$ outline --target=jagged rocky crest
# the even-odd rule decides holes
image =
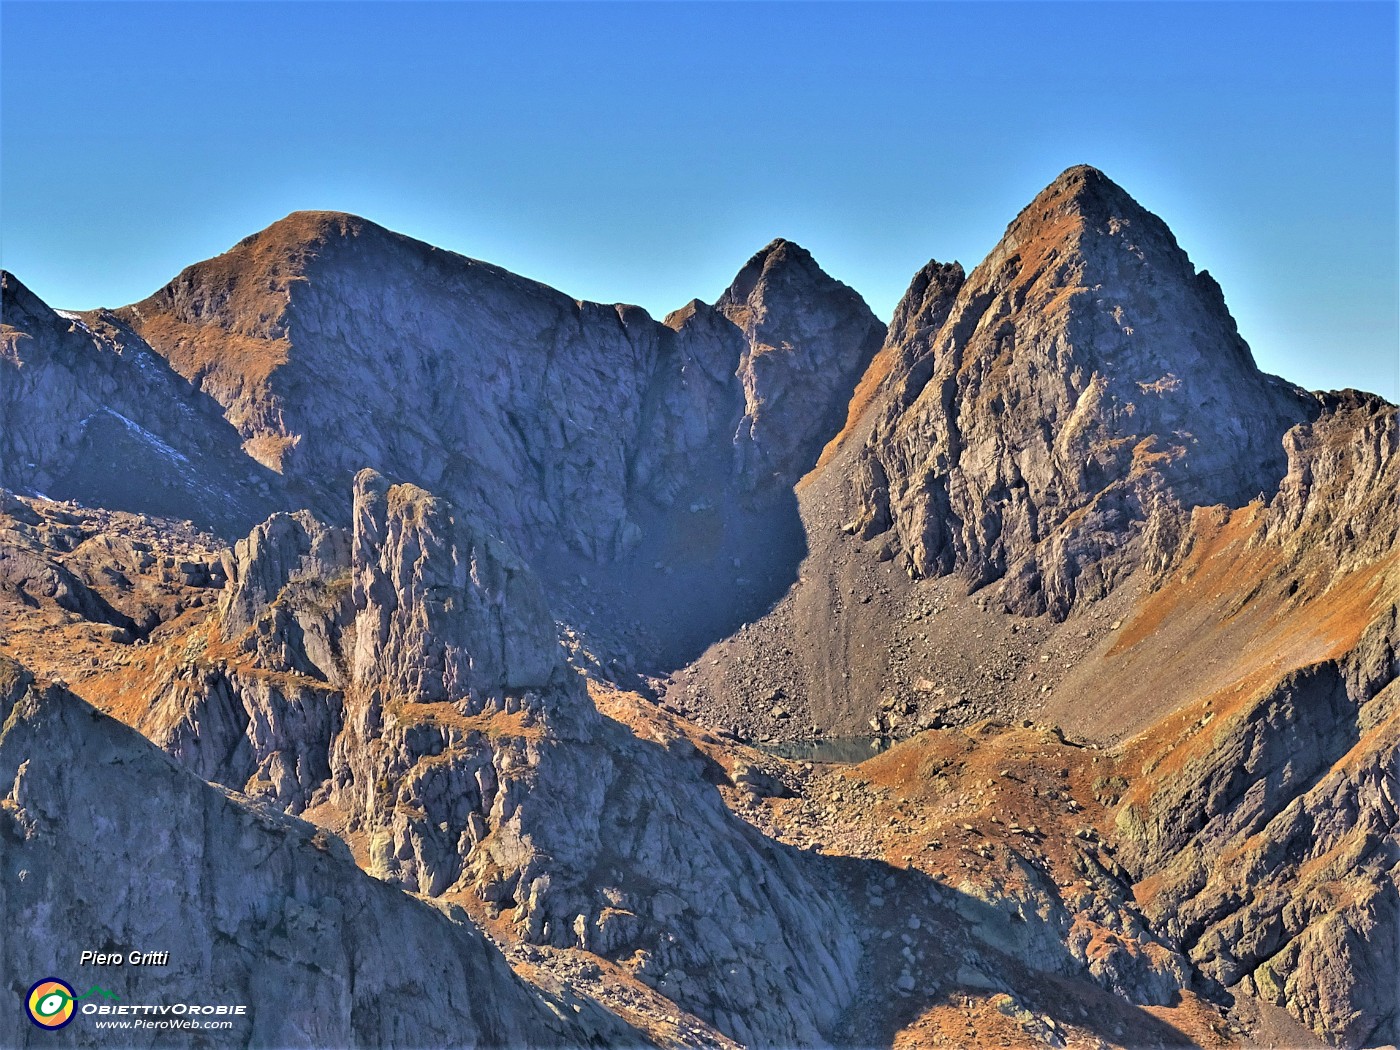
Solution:
[[[322,1045],[579,1046],[600,1039],[627,1041],[636,1035],[600,1010],[567,1014],[515,977],[500,954],[470,922],[405,895],[361,873],[342,842],[313,825],[238,801],[180,768],[139,735],[59,687],[39,688],[28,671],[0,659],[0,784],[0,865],[5,871],[0,906],[9,935],[0,947],[5,972],[22,996],[27,983],[52,970],[54,943],[105,945],[163,944],[172,962],[161,974],[161,993],[172,1001],[281,1004],[279,1009],[252,1009],[242,1039],[254,1046]],[[0,1038],[9,1046],[27,1045],[34,1029],[19,1009],[0,1017]],[[139,1001],[152,993],[128,972],[112,971],[102,981],[120,1000]],[[133,892],[112,877],[112,871],[143,872],[161,892]],[[75,1024],[68,1038],[82,1047],[107,1045],[111,1034]],[[156,1034],[138,1032],[129,1045],[160,1045]]]

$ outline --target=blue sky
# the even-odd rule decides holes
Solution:
[[[4,264],[56,307],[117,305],[146,296],[180,270],[298,208],[340,209],[550,283],[578,297],[639,303],[659,316],[696,296],[713,301],[747,257],[776,235],[799,241],[886,318],[916,269],[932,257],[975,265],[1022,206],[1067,165],[1094,163],[1167,221],[1196,263],[1215,274],[1261,365],[1311,387],[1355,386],[1400,395],[1397,298],[1397,5],[1390,3],[543,4],[5,3],[0,6],[0,249]]]

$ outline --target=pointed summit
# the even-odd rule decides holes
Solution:
[[[21,360],[20,339],[26,335],[32,338],[35,327],[65,332],[72,324],[60,317],[9,270],[0,270],[0,353],[16,362]]]
[[[28,308],[32,302],[39,303],[38,297],[15,275],[7,269],[0,269],[0,291],[3,295],[5,307],[4,316],[7,324],[10,310],[23,307]]]
[[[889,328],[891,341],[912,339],[921,329],[940,328],[966,278],[963,268],[958,262],[944,263],[931,260],[914,277],[895,309]]]
[[[1028,207],[1026,211],[1055,200],[1075,202],[1078,207],[1086,210],[1097,205],[1105,205],[1112,209],[1121,209],[1127,207],[1141,208],[1127,192],[1099,169],[1087,164],[1082,164],[1069,167],[1041,191]]]
[[[1142,555],[1132,540],[1161,506],[1242,505],[1259,493],[1273,491],[1286,468],[1281,435],[1313,410],[1300,392],[1258,370],[1212,278],[1196,270],[1165,224],[1095,168],[1080,165],[1061,174],[1018,215],[992,253],[967,277],[940,326],[901,324],[892,336],[905,362],[921,362],[898,392],[891,392],[863,456],[864,507],[855,524],[868,536],[893,527],[916,575],[961,573],[972,589],[999,583],[1004,605],[1019,612],[1065,615],[1078,596],[1104,594]]]
[[[1007,237],[1024,237],[1044,233],[1054,236],[1067,233],[1066,221],[1081,224],[1083,229],[1106,231],[1111,223],[1116,226],[1129,224],[1150,230],[1153,237],[1167,242],[1176,249],[1175,239],[1164,222],[1145,208],[1125,190],[1097,168],[1087,165],[1078,165],[1067,169],[1037,194],[1008,227]]]
[[[753,256],[716,303],[714,308],[742,331],[748,344],[737,369],[745,391],[745,413],[735,440],[741,471],[752,483],[773,478],[789,486],[814,465],[823,444],[840,429],[848,394],[885,339],[885,328],[856,291],[825,273],[805,247],[778,237]]]
[[[786,296],[807,296],[837,289],[845,290],[851,298],[859,299],[858,295],[825,273],[806,249],[793,242],[778,237],[751,257],[716,303],[716,308],[745,330],[766,312],[765,307],[772,291],[781,288]]]
[[[1009,225],[1001,240],[973,275],[993,268],[1030,291],[1049,288],[1060,290],[1097,287],[1105,277],[1123,281],[1189,285],[1196,280],[1196,270],[1167,225],[1099,170],[1084,164],[1067,169],[1034,197]],[[1057,306],[1069,302],[1063,297]]]

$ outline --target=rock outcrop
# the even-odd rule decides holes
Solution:
[[[354,550],[356,655],[345,732],[332,753],[334,796],[350,817],[349,832],[367,837],[371,872],[430,896],[467,891],[507,917],[527,942],[584,947],[625,963],[645,983],[666,983],[671,998],[745,1044],[783,1045],[819,1043],[850,993],[855,949],[831,890],[816,884],[778,848],[732,818],[703,774],[704,765],[682,741],[646,743],[598,715],[580,677],[566,665],[538,585],[502,544],[445,499],[362,472],[356,481]]]
[[[501,701],[508,693],[545,689],[563,673],[556,632],[536,578],[502,541],[489,534],[481,521],[414,486],[395,486],[368,469],[357,475],[355,493],[353,598],[356,611],[355,685],[381,704],[392,698],[410,703],[466,701],[468,715]]]
[[[1261,491],[1271,492],[1285,472],[1281,436],[1315,410],[1302,392],[1258,371],[1212,277],[1196,271],[1165,225],[1094,168],[1066,171],[1024,210],[986,260],[960,286],[955,275],[920,273],[901,313],[931,322],[896,321],[901,370],[889,385],[862,455],[852,528],[867,538],[892,529],[903,563],[916,575],[958,573],[971,591],[997,583],[999,601],[1014,613],[1064,616],[1077,599],[1101,597],[1142,561],[1134,541],[1160,506],[1241,505]]]
[[[1117,815],[1124,853],[1154,923],[1180,940],[1200,969],[1214,980],[1287,1009],[1316,1032],[1346,1047],[1396,1042],[1400,995],[1392,975],[1400,949],[1400,809],[1400,547],[1400,435],[1395,407],[1370,395],[1323,395],[1320,418],[1287,434],[1288,470],[1270,506],[1238,511],[1220,530],[1241,535],[1234,545],[1221,546],[1209,516],[1198,515],[1183,538],[1182,576],[1206,573],[1215,588],[1234,586],[1237,611],[1256,603],[1280,604],[1292,622],[1259,652],[1262,666],[1165,721],[1134,746],[1144,774]]]
[[[832,872],[813,867],[731,815],[713,784],[725,775],[681,735],[645,740],[597,711],[583,678],[567,663],[539,584],[526,566],[473,515],[413,485],[394,485],[368,469],[355,478],[353,535],[349,538],[303,514],[273,516],[223,559],[229,582],[213,618],[167,640],[140,682],[125,680],[125,688],[149,698],[134,719],[141,729],[194,772],[281,808],[328,821],[355,846],[370,874],[410,892],[481,909],[523,943],[595,952],[735,1039],[757,1046],[817,1045],[826,1040],[853,995],[859,949]]]
[[[157,971],[125,966],[101,971],[99,982],[122,1003],[244,1005],[247,1014],[232,1018],[234,1041],[245,1046],[495,1047],[583,1045],[602,1034],[625,1041],[624,1027],[595,1008],[579,1016],[550,1004],[516,978],[500,954],[458,909],[437,909],[362,874],[341,842],[310,824],[251,806],[198,780],[135,733],[58,687],[41,688],[15,664],[0,661],[0,868],[0,912],[7,935],[0,944],[8,992],[19,1000],[32,982],[57,973],[81,991],[93,983],[79,966],[80,950],[169,952],[168,964]],[[15,1008],[0,1016],[0,1041],[19,1048],[51,1039]],[[63,1035],[81,1047],[111,1045],[113,1032],[96,1030],[93,1017],[79,1014]],[[169,1033],[134,1029],[120,1036],[124,1046],[162,1045]]]
[[[347,680],[349,655],[339,648],[340,632],[353,616],[350,600],[350,533],[318,522],[308,511],[274,514],[222,557],[222,568],[228,583],[220,602],[220,631],[223,639],[256,656],[258,665],[270,671],[308,675],[341,686]]]

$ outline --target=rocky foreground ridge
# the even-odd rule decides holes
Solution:
[[[1071,168],[1040,194],[975,270],[933,262],[917,275],[887,330],[798,246],[778,240],[752,259],[713,307],[695,301],[658,324],[635,308],[592,305],[345,215],[297,213],[123,310],[58,315],[5,275],[0,447],[0,521],[0,651],[29,668],[7,670],[5,884],[11,972],[28,973],[75,922],[126,944],[177,922],[152,900],[43,912],[38,900],[96,900],[103,871],[139,868],[108,826],[75,818],[96,799],[148,799],[128,816],[178,858],[189,980],[219,976],[264,1005],[277,999],[250,969],[263,952],[311,970],[267,979],[337,1004],[314,1018],[259,1015],[244,1044],[1114,1046],[1382,1045],[1399,1037],[1395,686],[1400,660],[1396,407],[1365,393],[1310,394],[1257,370],[1213,280],[1195,269],[1162,223],[1095,169]],[[867,733],[901,741],[859,766],[786,759],[750,745]],[[363,947],[400,922],[422,938],[358,976]],[[410,1007],[400,993],[414,952],[448,976]],[[157,801],[203,812],[203,834],[162,833]],[[86,828],[73,844],[51,833],[65,821]],[[462,998],[460,987],[491,987],[490,1004]]]
[[[128,720],[190,772],[233,791],[238,805],[299,814],[348,850],[367,873],[416,897],[463,909],[507,949],[523,977],[588,999],[590,1030],[619,1033],[629,1021],[667,1045],[863,1045],[873,1029],[889,1033],[964,986],[1015,1005],[1002,1022],[1054,1034],[1059,1028],[1048,998],[1025,993],[1043,975],[1087,998],[1120,993],[1123,1032],[1162,1032],[1137,1006],[1173,1003],[1190,982],[1187,963],[1169,944],[1123,938],[1116,930],[1146,925],[1124,881],[1110,877],[1086,894],[1068,889],[1079,877],[1073,861],[1037,853],[1015,859],[1011,883],[950,880],[867,848],[825,853],[773,826],[769,806],[816,790],[809,773],[715,736],[571,667],[528,570],[476,520],[438,497],[365,471],[356,478],[355,527],[349,537],[307,515],[276,515],[224,555],[186,538],[178,559],[160,549],[129,590],[96,576],[75,579],[117,611],[166,593],[165,620],[139,645],[118,643],[107,619],[86,618],[17,576],[5,597],[33,603],[33,632],[71,637],[59,656],[80,693]],[[63,553],[141,526],[15,499],[8,507],[6,551],[26,545],[33,559],[88,568]],[[895,955],[883,936],[887,894],[909,951]],[[207,568],[192,587],[162,571],[166,562]],[[1208,1026],[1211,1008],[1192,1002],[1186,1013]],[[84,645],[106,649],[105,659],[72,658]],[[33,651],[32,639],[9,635],[6,647]],[[1103,942],[1118,946],[1106,961],[1090,950]],[[890,987],[902,1008],[890,1014]]]
[[[31,674],[7,660],[0,664],[0,778],[8,786],[0,803],[5,877],[0,897],[7,935],[0,950],[10,982],[21,986],[54,970],[54,945],[165,945],[174,963],[160,974],[166,1001],[278,1004],[276,1009],[254,1009],[237,1043],[264,1046],[434,1045],[571,1046],[638,1037],[601,1010],[575,1015],[569,997],[549,1000],[520,981],[460,909],[437,909],[359,872],[344,842],[313,826],[225,793],[191,775],[136,734],[58,686],[39,687]],[[17,1008],[0,1020],[6,1046],[41,1045],[53,1035],[34,1028]],[[112,1035],[74,1023],[64,1035],[83,1046],[110,1045]],[[143,1000],[125,972],[101,975],[120,999]],[[137,1032],[123,1036],[124,1046],[163,1045],[171,1036]],[[112,872],[141,873],[130,883]]]

